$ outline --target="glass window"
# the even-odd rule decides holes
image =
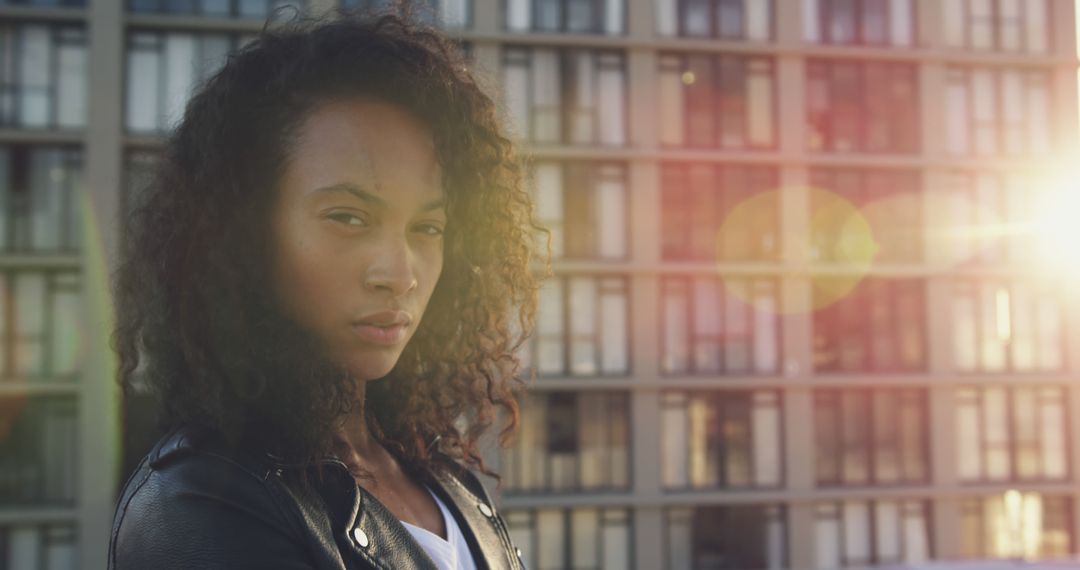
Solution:
[[[1009,52],[1044,53],[1048,50],[1049,16],[1047,0],[943,0],[942,5],[946,45],[951,47],[981,50],[993,50]]]
[[[628,304],[627,281],[622,277],[559,276],[548,280],[541,289],[536,330],[526,359],[535,365],[540,376],[621,376],[629,373],[628,338]]]
[[[787,567],[786,511],[781,505],[725,505],[723,506],[675,507],[666,509],[665,568],[671,570],[713,569],[718,570],[770,570]]]
[[[662,398],[662,473],[665,488],[721,488],[776,487],[783,483],[780,395],[773,391],[723,391],[719,392],[666,392]]]
[[[1050,151],[1052,144],[1047,108],[1050,104],[1050,76],[1046,71],[1026,69],[949,68],[947,79],[946,111],[950,118],[946,131],[946,147],[951,154],[991,156],[996,155],[1039,155]]]
[[[817,483],[821,486],[848,485],[888,485],[921,483],[927,481],[929,475],[928,456],[928,411],[925,391],[918,389],[866,389],[832,390],[816,390],[814,419],[817,465]]]
[[[624,0],[506,0],[505,5],[506,28],[511,31],[561,32],[618,35],[624,32],[625,7]]]
[[[74,506],[77,482],[77,419],[74,396],[6,396],[0,399],[0,417],[4,418],[5,429],[0,436],[0,503],[7,505],[36,505]]]
[[[1065,496],[1049,496],[1033,492],[1021,492],[1013,490],[1000,495],[966,499],[961,503],[961,555],[966,558],[1032,560],[1064,559],[1074,556],[1073,541],[1074,526],[1072,512],[1072,499]]]
[[[773,148],[775,143],[774,73],[772,59],[763,57],[661,54],[660,59],[660,89],[661,143],[668,146],[712,148]]]
[[[656,5],[656,13],[657,33],[663,36],[708,37],[731,40],[768,41],[772,36],[772,0],[659,0]]]
[[[929,532],[929,510],[927,502],[915,500],[881,500],[877,501],[846,501],[839,503],[819,503],[816,509],[815,532],[817,552],[816,568],[831,569],[839,567],[863,567],[881,564],[920,564],[931,558]]]
[[[959,475],[962,481],[973,482],[1064,480],[1068,475],[1068,456],[1066,445],[1068,430],[1065,408],[1065,392],[1063,388],[1047,386],[1008,387],[963,388],[957,391],[958,408],[957,412],[958,456]]]
[[[729,278],[722,280],[710,277],[665,277],[662,282],[663,336],[661,369],[667,374],[776,374],[779,366],[780,343],[778,286],[774,278]]]
[[[846,169],[813,169],[811,173],[811,186],[818,191],[811,194],[811,209],[815,219],[827,215],[828,223],[812,223],[812,259],[829,262],[843,262],[850,259],[853,245],[851,228],[866,224],[870,232],[868,244],[857,244],[872,248],[874,262],[916,262],[922,259],[925,234],[923,220],[924,199],[920,177],[917,172],[894,170]]]
[[[822,277],[814,281],[814,307],[821,307],[813,315],[815,371],[820,372],[910,372],[923,371],[926,365],[925,310],[924,282],[917,279],[898,279],[868,278],[854,285],[851,277]],[[837,291],[847,292],[836,301]]]
[[[1055,292],[1032,284],[1017,282],[959,280],[955,283],[953,306],[955,368],[962,371],[998,372],[1060,371],[1064,365],[1064,341],[1062,309]]]
[[[504,88],[508,110],[515,128],[522,137],[534,142],[612,145],[618,146],[626,143],[625,72],[623,55],[617,52],[594,50],[538,48],[534,49],[506,48],[503,59]]]
[[[168,32],[169,33],[138,31],[128,35],[127,50],[125,123],[128,130],[139,132],[156,132],[171,129],[181,118],[188,99],[201,82],[207,79],[225,63],[229,51],[238,47],[247,39],[235,34]]]
[[[662,202],[662,255],[665,260],[730,261],[775,260],[779,253],[778,173],[775,168],[754,166],[668,163],[661,166]]]
[[[532,181],[539,222],[551,231],[552,254],[554,258],[623,259],[627,254],[627,206],[625,165],[618,163],[555,162],[536,161],[532,170]]]
[[[626,394],[602,392],[539,392],[528,395],[522,405],[520,430],[513,447],[503,450],[501,473],[508,492],[535,492],[625,489],[628,484],[629,401]]]
[[[82,346],[81,332],[82,307],[81,280],[77,272],[70,270],[8,270],[0,274],[0,381],[7,380],[39,382],[73,381],[80,366]]]
[[[807,103],[808,145],[811,150],[846,152],[880,152],[913,153],[919,148],[919,115],[917,79],[914,66],[904,63],[873,62],[869,63],[838,60],[811,60],[808,64]]]
[[[81,128],[86,123],[86,87],[87,75],[85,30],[74,26],[35,24],[19,25],[0,25],[0,124],[26,128]]]
[[[278,11],[282,14],[292,14],[293,9],[303,14],[306,0],[127,0],[128,11],[135,13],[159,13],[227,17],[252,18],[266,18]]]
[[[472,4],[470,0],[418,0],[414,2],[398,4],[390,0],[341,0],[342,7],[350,9],[356,9],[369,12],[402,11],[406,5],[412,11],[412,15],[421,21],[449,29],[459,29],[467,27],[471,20],[471,14]],[[269,0],[255,0],[262,2]],[[270,0],[280,2],[281,0]]]
[[[77,568],[78,564],[76,529],[74,525],[68,524],[47,523],[45,524],[8,524],[0,526],[0,568],[24,570],[47,570]]]
[[[948,226],[936,232],[935,244],[943,248],[952,262],[962,266],[984,266],[1004,263],[1012,259],[1022,259],[1033,247],[1032,236],[986,230],[1010,225],[1029,223],[1033,195],[1031,189],[1038,185],[1029,176],[1022,174],[986,171],[972,171],[958,170],[949,172],[941,194],[942,200],[936,201],[947,213]],[[955,231],[959,227],[969,231]]]
[[[73,148],[34,147],[15,145],[0,145],[0,252],[21,253],[77,253],[82,247],[82,152]]]
[[[616,570],[628,570],[633,567],[631,548],[631,517],[628,509],[579,507],[572,508],[509,509],[503,513],[512,543],[522,550],[522,560],[526,568],[541,570],[589,570],[597,568]]]

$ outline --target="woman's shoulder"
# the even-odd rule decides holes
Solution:
[[[109,568],[130,568],[231,567],[248,567],[269,551],[286,548],[275,555],[288,556],[287,544],[297,541],[299,535],[283,504],[268,482],[267,464],[254,455],[229,447],[211,433],[193,428],[178,428],[164,435],[143,459],[122,490],[116,507],[111,538]],[[265,543],[277,545],[266,549]]]

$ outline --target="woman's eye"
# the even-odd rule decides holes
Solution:
[[[443,234],[443,230],[441,227],[431,224],[425,224],[418,226],[419,231],[424,234],[430,236],[439,236]]]
[[[329,218],[346,225],[361,227],[366,225],[365,221],[359,217],[348,213],[336,213],[328,216]]]

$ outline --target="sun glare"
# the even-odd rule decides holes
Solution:
[[[1041,272],[1050,277],[1080,281],[1080,175],[1073,170],[1062,170],[1044,177],[1043,181],[1033,192],[1030,215],[1025,233],[1031,238],[1032,260]]]

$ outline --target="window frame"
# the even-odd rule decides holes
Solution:
[[[89,96],[89,34],[85,25],[35,20],[3,22],[0,29],[0,43],[0,57],[11,62],[13,66],[0,72],[0,126],[37,131],[46,130],[65,132],[80,132],[87,127],[87,102],[85,98]],[[82,49],[84,66],[82,80],[84,115],[81,119],[81,124],[61,125],[61,95],[60,91],[61,77],[60,54],[63,47],[78,47]],[[48,35],[49,59],[45,73],[47,85],[26,87],[23,82],[25,43],[25,31],[29,28],[42,28]],[[26,90],[43,93],[47,101],[46,118],[43,124],[28,124],[21,107]],[[10,100],[10,117],[4,109]]]
[[[766,377],[779,375],[784,356],[783,337],[783,324],[781,302],[781,280],[775,276],[755,276],[722,278],[696,275],[663,275],[660,280],[659,322],[660,326],[660,374],[667,377],[698,376],[721,377],[742,376]],[[730,334],[726,329],[727,303],[729,295],[725,293],[728,282],[738,282],[751,292],[749,301],[744,300],[747,334],[747,348],[748,370],[732,372],[727,365],[727,353],[724,349],[725,338]],[[774,323],[774,336],[772,341],[776,349],[776,357],[773,370],[758,371],[755,366],[755,350],[758,334],[755,313],[761,311],[754,303],[759,287],[765,284],[772,285],[772,298],[778,311],[773,317]],[[669,293],[672,287],[681,287],[686,300],[685,325],[684,333],[687,340],[687,365],[685,369],[675,370],[667,367],[668,351],[668,311]],[[696,318],[699,313],[694,307],[694,285],[699,280],[714,283],[719,297],[716,301],[720,331],[714,335],[696,332]],[[716,370],[704,369],[694,355],[695,349],[700,342],[714,342],[719,353],[720,367]]]
[[[847,59],[811,58],[806,61],[805,74],[807,85],[805,96],[807,139],[803,142],[810,153],[916,155],[922,151],[922,130],[920,121],[923,111],[918,96],[921,85],[918,67],[911,63],[899,61],[881,62]],[[855,134],[852,148],[837,148],[837,123],[845,118],[836,109],[845,110],[844,101],[838,101],[837,85],[840,72],[850,72],[852,94],[843,95],[852,99],[852,104],[846,106],[852,116],[846,117],[854,124]],[[900,99],[911,104],[912,108],[882,116],[873,111],[876,106],[889,107],[893,101],[882,101],[870,94],[869,89],[887,89],[894,92],[901,85],[914,96],[904,98],[892,92],[890,99]],[[869,148],[868,129],[872,120],[885,121],[891,135],[889,142],[884,148]],[[887,75],[888,86],[882,86],[868,78],[868,72],[881,72]],[[825,97],[820,110],[814,100],[818,95]],[[911,140],[900,140],[903,134],[909,135]]]
[[[882,502],[889,502],[897,504],[900,521],[904,523],[912,509],[918,507],[921,512],[926,536],[927,560],[933,560],[935,550],[931,500],[923,499],[898,499],[833,501],[815,502],[814,507],[815,535],[818,522],[825,520],[835,520],[839,531],[837,535],[839,541],[837,551],[840,556],[841,567],[852,567],[861,568],[883,564],[902,563],[906,544],[900,544],[901,556],[900,560],[885,560],[880,557],[877,528],[877,510]],[[848,503],[866,505],[869,525],[866,534],[869,540],[867,547],[870,556],[865,560],[848,558],[846,529],[844,505]],[[898,527],[902,540],[905,536],[903,524]],[[835,511],[831,513],[822,512],[830,508]]]
[[[784,411],[785,404],[783,391],[775,389],[697,390],[666,390],[661,393],[661,416],[668,410],[682,411],[685,416],[685,425],[683,433],[687,435],[687,444],[691,444],[692,426],[691,409],[696,403],[706,407],[707,413],[713,416],[718,427],[717,433],[708,434],[701,447],[707,447],[711,439],[718,443],[718,470],[715,474],[716,484],[696,484],[693,480],[691,455],[687,451],[685,467],[686,481],[684,485],[672,484],[661,478],[661,489],[666,494],[680,494],[711,490],[780,490],[786,485],[787,477],[785,428],[786,422]],[[754,423],[754,412],[759,409],[775,410],[777,420],[775,449],[778,460],[776,481],[773,485],[756,483],[759,459],[756,454]],[[728,468],[731,445],[728,441],[723,428],[728,418],[727,412],[731,404],[738,404],[740,416],[745,422],[746,431],[744,444],[747,450],[747,484],[731,484],[728,479]],[[661,441],[666,442],[663,432],[665,420],[661,419]]]
[[[676,149],[722,149],[756,151],[774,151],[778,149],[780,131],[777,63],[775,58],[767,55],[725,53],[721,54],[663,51],[657,54],[657,69],[662,81],[664,73],[677,72],[681,80],[679,109],[682,116],[680,143],[670,143],[660,139],[660,147]],[[711,140],[703,142],[691,141],[690,133],[695,122],[690,111],[694,95],[686,77],[694,75],[691,68],[695,62],[708,64],[711,83],[702,87],[707,96],[703,99],[709,102],[709,113],[711,117]],[[771,96],[768,109],[770,126],[769,142],[764,144],[754,143],[751,131],[752,102],[748,92],[754,78],[768,78]],[[742,110],[738,120],[742,125],[740,136],[742,144],[729,144],[725,141],[727,118],[732,115],[724,102],[728,75],[725,71],[732,72],[728,65],[737,64],[739,71],[736,75],[743,93]],[[661,99],[661,114],[666,112]]]
[[[893,0],[882,0],[884,8],[882,19],[882,24],[886,34],[881,41],[868,41],[865,37],[865,22],[864,17],[867,0],[851,0],[853,9],[852,14],[854,24],[852,37],[852,41],[840,41],[832,38],[832,9],[837,0],[813,0],[816,5],[816,38],[807,38],[804,33],[804,40],[813,43],[832,45],[846,45],[866,47],[899,48],[911,49],[918,45],[919,29],[917,0],[907,0],[911,35],[908,43],[899,43],[892,33]]]
[[[929,483],[932,470],[930,448],[930,430],[926,429],[930,416],[928,392],[922,388],[862,388],[831,388],[815,389],[813,396],[815,463],[815,484],[818,489],[841,488],[920,486]],[[879,461],[881,453],[880,441],[877,433],[878,421],[872,412],[876,403],[876,398],[891,398],[919,409],[921,416],[919,439],[920,449],[919,458],[906,457],[903,447],[904,441],[904,422],[900,412],[896,413],[892,427],[891,451],[897,456],[897,479],[893,481],[879,481]],[[862,454],[866,472],[866,482],[845,481],[844,462],[848,452],[845,434],[849,432],[848,421],[857,423],[858,418],[866,421],[866,425],[856,425],[855,430],[864,435]],[[835,448],[835,457],[830,470],[837,475],[835,480],[822,480],[821,475],[822,464],[828,457],[823,451],[819,423],[825,419],[831,419],[833,435],[840,436],[832,444]],[[857,396],[864,407],[871,412],[856,418],[845,417],[844,399],[846,395]],[[909,459],[921,463],[922,476],[917,478],[905,478]],[[832,417],[826,417],[826,409],[832,409]]]
[[[522,552],[522,561],[528,560],[527,568],[541,568],[538,562],[538,555],[533,555],[541,550],[538,518],[540,511],[557,511],[563,518],[563,534],[561,539],[563,548],[563,564],[560,568],[579,568],[574,563],[573,535],[574,537],[573,516],[575,511],[596,511],[598,518],[596,550],[600,568],[605,568],[604,560],[606,551],[604,541],[604,531],[609,525],[616,527],[621,523],[625,524],[626,535],[628,539],[626,557],[628,568],[635,568],[635,554],[633,546],[634,528],[634,509],[614,506],[580,506],[576,507],[542,507],[508,508],[502,514],[506,521],[507,533],[511,535],[517,529],[523,529],[530,534],[530,543],[534,548],[534,552]]]
[[[694,545],[694,523],[699,512],[705,510],[717,512],[713,517],[724,517],[724,511],[755,508],[765,510],[761,518],[766,522],[762,533],[767,536],[769,523],[776,522],[783,534],[779,543],[782,549],[779,564],[780,569],[789,567],[791,557],[790,546],[791,534],[788,505],[780,502],[754,502],[743,504],[694,504],[682,506],[667,505],[663,510],[663,535],[661,539],[663,547],[663,567],[667,570],[678,570],[671,567],[673,548],[671,538],[674,518],[689,515],[689,521],[687,525],[690,535],[691,548],[688,557],[691,567],[696,563]],[[768,559],[768,544],[762,557]],[[763,568],[747,570],[768,570]]]
[[[927,279],[918,277],[907,278],[869,277],[863,279],[843,298],[816,310],[811,318],[814,358],[813,375],[888,374],[922,374],[928,372],[929,360],[928,352],[929,344],[927,306]],[[904,327],[913,323],[909,315],[899,319],[900,304],[897,298],[897,287],[908,288],[907,294],[917,292],[921,310],[917,321],[920,338],[920,361],[919,365],[903,366],[902,355]],[[872,314],[873,302],[871,296],[887,300],[894,365],[886,367],[877,367],[871,340],[874,335],[871,320],[864,317]],[[845,338],[857,338],[862,344],[862,365],[856,368],[844,368],[841,356],[843,349],[841,345]],[[821,364],[818,359],[829,352],[837,353],[833,364]],[[849,276],[822,278],[849,280],[857,278]],[[884,287],[884,292],[876,290],[867,292],[867,287]],[[820,306],[815,298],[814,307]],[[831,346],[831,351],[825,350]]]
[[[946,30],[945,43],[948,48],[984,52],[1013,53],[1031,55],[1048,55],[1053,53],[1055,40],[1054,27],[1054,4],[1046,0],[1024,0],[1020,2],[1041,1],[1046,20],[1043,24],[1045,32],[1045,50],[1032,49],[1028,32],[1027,12],[1023,7],[1019,8],[1019,19],[1018,23],[1019,45],[1018,49],[1010,50],[1002,47],[1002,29],[1004,25],[1002,17],[1001,0],[985,0],[991,4],[988,22],[990,29],[990,47],[974,47],[972,39],[972,29],[975,16],[972,9],[972,0],[950,0],[962,3],[961,9],[962,13],[960,24],[962,26],[961,41],[959,45],[951,43]],[[941,9],[947,11],[950,7],[943,1]]]
[[[778,191],[781,175],[776,166],[744,164],[716,164],[681,162],[661,162],[660,167],[661,221],[661,260],[665,262],[688,262],[705,261],[715,263],[718,259],[722,262],[754,262],[775,263],[780,260],[782,245],[781,217]],[[695,233],[704,231],[701,223],[689,223],[695,211],[698,216],[708,215],[708,229],[714,236],[722,228],[724,221],[737,206],[749,200],[771,193],[778,199],[772,213],[773,227],[761,235],[749,234],[749,240],[761,243],[771,241],[773,251],[760,256],[760,250],[769,246],[750,248],[756,250],[752,256],[719,256],[714,248],[711,255],[699,256],[701,243],[695,243]],[[709,192],[721,208],[708,211],[700,208],[691,208],[687,196],[698,198],[701,192]],[[742,195],[732,195],[725,184],[734,174],[745,178]],[[693,179],[696,170],[709,173],[712,189],[694,188]],[[676,247],[672,236],[677,236],[680,243]]]
[[[1047,483],[1059,483],[1071,480],[1073,472],[1070,446],[1074,436],[1069,432],[1073,423],[1071,410],[1068,404],[1068,388],[1057,383],[1019,386],[990,386],[966,385],[958,387],[956,392],[957,410],[956,422],[960,422],[960,408],[966,405],[973,405],[978,417],[979,460],[981,475],[977,478],[966,477],[960,464],[961,456],[957,455],[957,478],[961,485],[972,486],[992,484]],[[1064,472],[1061,477],[1047,477],[1045,473],[1037,477],[1020,477],[1018,465],[1021,445],[1017,429],[1016,392],[1021,389],[1033,390],[1037,414],[1047,402],[1043,398],[1047,390],[1056,390],[1062,413],[1062,445]],[[1004,431],[1007,438],[1004,450],[1008,457],[1008,476],[1000,479],[991,477],[988,472],[988,458],[995,444],[989,441],[986,427],[988,423],[987,417],[986,392],[990,389],[1001,389],[1005,398],[1005,413],[1007,425]],[[962,437],[961,429],[957,427],[957,441]],[[1047,451],[1041,447],[1039,457],[1044,457]]]
[[[500,455],[500,470],[504,474],[505,492],[508,496],[535,496],[552,494],[597,493],[621,493],[631,490],[633,482],[632,463],[633,448],[630,435],[632,423],[629,394],[625,392],[593,391],[545,391],[529,395],[531,401],[521,408],[524,412],[529,405],[543,405],[545,427],[551,423],[550,409],[555,398],[573,398],[571,410],[575,415],[575,437],[575,484],[566,486],[555,486],[552,444],[549,428],[543,430],[541,446],[531,449],[524,448],[520,430],[513,446],[502,449]],[[598,398],[592,405],[603,408],[610,425],[605,426],[605,451],[607,455],[607,471],[601,478],[606,480],[604,484],[588,485],[584,482],[584,458],[591,452],[584,444],[582,430],[579,421],[581,417],[584,397]],[[520,483],[527,468],[520,455],[538,452],[543,470],[542,483],[537,486]],[[625,463],[622,468],[625,478],[623,482],[616,482],[617,475],[612,456],[620,452],[624,455]],[[617,444],[620,438],[624,440],[621,447]],[[541,397],[543,404],[536,404]],[[615,425],[621,418],[621,425]]]

